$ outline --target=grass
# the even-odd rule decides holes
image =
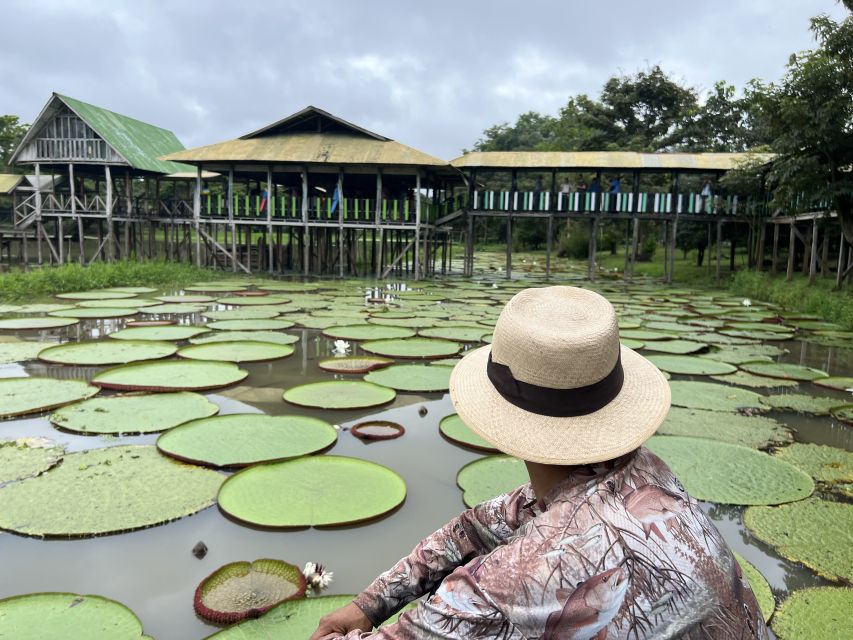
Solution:
[[[95,262],[87,266],[72,264],[34,269],[27,272],[16,270],[0,275],[0,301],[20,301],[67,292],[122,286],[150,286],[155,287],[182,286],[198,281],[210,280],[223,277],[224,273],[187,264],[162,261],[135,262],[120,261],[112,263]]]

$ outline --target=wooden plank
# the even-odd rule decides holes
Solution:
[[[722,220],[718,219],[716,223],[716,262],[715,283],[719,285],[721,276],[721,257],[722,235]]]
[[[421,255],[420,250],[421,228],[421,173],[418,169],[416,173],[415,198],[415,211],[414,258],[414,277],[416,281],[421,279],[421,275],[422,271],[420,261]]]
[[[200,267],[202,263],[201,256],[201,234],[200,221],[202,177],[202,165],[198,164],[195,180],[195,190],[193,196],[193,217],[195,232],[195,237],[196,265]]]
[[[268,271],[271,275],[274,270],[274,255],[272,217],[272,211],[275,204],[272,169],[271,164],[267,168],[267,195],[266,210],[267,232],[267,251]]]
[[[308,220],[308,177],[307,168],[302,168],[301,172],[302,188],[302,198],[301,209],[303,224],[303,272],[305,276],[309,275],[310,265],[310,237],[309,230],[307,226]]]
[[[106,214],[106,225],[107,227],[105,236],[106,250],[106,254],[108,262],[113,262],[115,258],[114,227],[113,224],[113,184],[109,165],[104,165],[105,171],[106,200],[105,204]]]
[[[786,277],[786,281],[791,281],[793,277],[795,254],[796,245],[795,244],[798,233],[796,231],[793,219],[789,224],[790,233],[789,234],[789,242],[787,266]]]

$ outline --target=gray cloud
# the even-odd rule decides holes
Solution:
[[[448,160],[475,142],[484,128],[530,110],[554,114],[570,94],[595,93],[612,73],[630,73],[657,63],[680,80],[705,90],[722,78],[741,86],[751,78],[777,79],[790,53],[813,46],[807,19],[823,11],[840,18],[844,11],[832,0],[677,1],[673,0],[566,2],[487,0],[437,0],[421,4],[403,0],[223,1],[171,0],[124,1],[14,0],[5,2],[0,33],[0,112],[17,114],[27,121],[33,120],[53,90],[174,130],[187,146],[205,145],[243,134],[312,104]]]

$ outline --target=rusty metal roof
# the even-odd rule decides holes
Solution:
[[[773,154],[759,153],[659,153],[581,151],[577,152],[537,152],[512,151],[508,152],[470,152],[450,162],[455,168],[514,169],[613,169],[622,170],[645,169],[700,171],[726,171],[736,168],[746,161],[753,160],[768,162],[773,158]]]

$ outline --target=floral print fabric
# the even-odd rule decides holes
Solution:
[[[412,553],[374,581],[354,600],[376,626],[415,599],[431,594],[396,622],[367,635],[351,631],[346,640],[366,637],[393,640],[471,640],[476,638],[565,640],[646,639],[767,639],[768,633],[756,601],[738,565],[718,531],[661,460],[643,447],[613,462],[580,468],[537,503],[529,484],[470,509],[421,542]]]

